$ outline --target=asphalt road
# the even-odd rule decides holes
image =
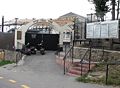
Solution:
[[[11,82],[8,80],[2,79],[4,80],[0,80],[0,88],[20,88],[20,86]]]
[[[75,77],[71,77],[66,75],[63,75],[63,69],[60,65],[56,64],[55,60],[55,56],[54,53],[56,52],[48,51],[47,51],[45,55],[40,55],[40,54],[28,56],[25,59],[23,65],[18,66],[10,65],[5,66],[0,68],[0,76],[2,76],[6,78],[8,80],[10,79],[16,81],[15,83],[11,83],[2,79],[0,81],[0,88],[1,88],[1,85],[3,86],[2,88],[115,88],[115,87],[99,85],[86,83],[80,83],[75,81]]]

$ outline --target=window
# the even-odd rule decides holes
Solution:
[[[65,32],[63,32],[63,38],[65,38]]]
[[[70,32],[67,32],[66,34],[66,38],[70,38]]]
[[[21,40],[22,38],[22,32],[21,31],[17,31],[17,40]]]

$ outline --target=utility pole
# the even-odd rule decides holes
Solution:
[[[117,0],[112,0],[112,20],[115,20],[115,1]]]
[[[4,16],[2,16],[2,32],[4,32]]]

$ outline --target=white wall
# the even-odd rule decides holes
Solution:
[[[25,45],[25,34],[27,30],[34,22],[31,22],[27,24],[20,27],[19,29],[15,30],[15,42],[14,43],[15,49],[21,49],[23,45],[24,43]],[[22,36],[21,34],[22,37],[21,40],[17,40],[17,31],[21,31],[22,32]]]

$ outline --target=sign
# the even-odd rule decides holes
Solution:
[[[100,24],[95,24],[94,27],[94,32],[93,30],[94,34],[93,32],[94,36],[93,34],[94,38],[99,38],[100,36]]]
[[[104,38],[109,38],[108,33],[108,24],[107,23],[103,23],[103,25],[101,22],[101,31],[100,35],[102,36],[99,37]]]
[[[91,25],[88,24],[87,27],[88,28],[87,33],[87,38],[89,38],[93,37],[93,34],[94,30],[93,32],[94,28],[93,27],[95,26]]]
[[[119,31],[118,33],[119,29],[119,25],[118,22],[119,24],[118,20],[113,20],[115,21],[106,21],[102,22],[88,23],[87,26],[86,34],[86,38],[118,38],[119,34],[118,36]]]

